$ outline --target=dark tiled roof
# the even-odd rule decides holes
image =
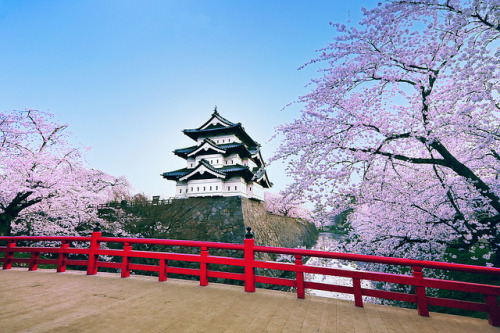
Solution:
[[[171,179],[177,179],[189,173],[192,169],[184,168],[182,169],[181,169],[169,172],[165,172],[162,174],[161,174],[164,178]]]
[[[216,111],[212,114],[214,115],[224,122],[228,123],[229,124],[236,124],[223,117]]]
[[[197,148],[199,147],[197,146],[192,146],[190,147],[177,149],[175,150],[174,151],[175,154],[188,154],[193,151]]]
[[[224,172],[220,172],[222,171],[221,168],[216,168],[211,165],[207,160],[204,159],[200,160],[200,161],[199,165],[203,165],[209,169],[210,170],[217,173],[224,174],[225,176],[225,173]]]
[[[248,180],[252,179],[254,175],[248,166],[239,165],[239,164],[221,167],[222,168],[216,168],[207,161],[202,159],[197,167],[189,169],[185,168],[177,170],[170,172],[166,172],[161,175],[165,178],[172,180],[176,180],[183,177],[197,169],[201,165],[212,171],[223,175],[227,177],[231,177],[231,176],[239,173]]]
[[[236,143],[219,144],[217,146],[224,150],[233,148],[241,146],[245,146],[241,143],[235,142]]]
[[[219,169],[220,170],[225,173],[237,172],[242,171],[246,171],[246,170],[250,171],[248,167],[249,166],[245,166],[237,164],[235,165],[225,166]]]
[[[202,162],[206,162],[203,164],[208,168],[215,172],[226,175],[228,179],[229,178],[234,175],[239,174],[243,177],[248,180],[252,179],[254,175],[248,166],[239,165],[239,164],[234,165],[224,166],[220,168],[216,168],[209,164],[206,160],[202,160]]]
[[[218,112],[216,108],[215,108],[213,113],[209,120],[199,127],[198,129],[200,129],[208,124],[214,117],[217,118],[224,123],[225,123],[228,125],[232,125],[236,124],[232,122],[221,116]],[[208,128],[219,128],[224,127],[223,125],[209,125]]]
[[[233,124],[227,127],[218,127],[202,129],[187,129],[183,130],[183,133],[191,138],[191,139],[196,140],[201,136],[210,136],[218,134],[232,134],[237,136],[242,141],[249,146],[258,146],[258,143],[253,140],[246,132],[242,126],[240,122],[236,124]]]
[[[241,156],[247,157],[256,154],[260,149],[260,147],[247,147],[242,143],[237,143],[217,144],[212,141],[207,139],[208,142],[221,149],[227,151],[228,154],[231,153],[231,150],[239,150]],[[175,154],[183,158],[187,158],[187,155],[196,150],[200,146],[190,146],[192,147],[183,148],[174,150],[174,154]]]
[[[237,123],[239,124],[233,124],[229,126],[226,127],[222,126],[217,126],[211,127],[204,129],[186,129],[182,131],[185,133],[207,133],[220,130],[224,130],[235,129],[240,126],[241,126],[241,123]]]

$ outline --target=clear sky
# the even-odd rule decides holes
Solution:
[[[241,122],[249,134],[261,144],[264,158],[268,160],[278,145],[277,141],[268,142],[279,124],[292,121],[298,114],[298,107],[281,109],[313,88],[307,85],[311,79],[319,76],[317,65],[298,71],[298,67],[316,57],[316,50],[326,46],[335,33],[329,22],[358,22],[362,6],[372,7],[377,1],[150,1],[105,1],[14,1],[0,0],[0,111],[31,109],[48,110],[62,123],[68,123],[77,142],[92,148],[86,156],[90,166],[116,176],[126,176],[136,192],[165,197],[174,195],[175,182],[162,179],[160,173],[185,167],[185,161],[171,153],[175,149],[193,145],[193,141],[181,133],[182,129],[198,127],[209,118],[215,105],[222,116],[233,122]],[[284,175],[282,164],[274,163],[268,169],[269,178],[275,184],[273,191],[283,190],[289,181]]]

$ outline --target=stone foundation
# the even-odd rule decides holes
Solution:
[[[303,220],[270,214],[265,209],[263,202],[241,197],[205,197],[175,200],[172,205],[182,205],[189,208],[183,218],[182,224],[170,232],[171,238],[232,243],[243,243],[246,225],[252,227],[257,245],[294,248],[299,247],[312,247],[317,237],[317,230],[313,224]]]

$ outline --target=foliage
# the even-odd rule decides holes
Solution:
[[[264,192],[265,201],[264,202],[266,210],[271,213],[277,215],[298,218],[309,221],[313,221],[313,215],[311,211],[304,205],[304,201],[299,199],[291,194],[289,193],[282,193],[284,192],[278,194],[270,192]]]
[[[347,233],[352,230],[349,221],[349,216],[353,211],[352,207],[343,211],[336,215],[332,218],[332,221],[328,228],[330,232],[337,234],[343,234]]]
[[[284,139],[275,157],[288,160],[287,170],[296,180],[288,192],[299,193],[314,201],[323,209],[334,207],[348,195],[355,197],[355,204],[345,200],[337,212],[350,207],[356,208],[350,216],[352,231],[349,249],[356,252],[427,259],[441,259],[447,248],[467,249],[481,241],[489,247],[488,264],[500,267],[500,128],[500,61],[500,11],[497,0],[440,1],[436,0],[401,0],[385,2],[370,10],[363,9],[363,18],[358,26],[332,25],[338,30],[334,39],[313,62],[318,62],[326,66],[320,78],[313,80],[316,89],[299,100],[305,104],[300,118],[277,129]]]
[[[113,189],[123,191],[128,190],[128,182],[122,178],[115,178],[101,171],[89,168],[85,162],[82,148],[71,145],[68,140],[67,126],[53,122],[53,116],[47,113],[34,110],[0,113],[0,235],[20,234],[37,235],[71,235],[88,234],[98,220],[96,206],[108,200]],[[119,234],[120,230],[118,224],[103,223],[103,227]]]

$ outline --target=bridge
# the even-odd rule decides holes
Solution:
[[[104,328],[123,331],[149,330],[154,331],[267,332],[326,332],[373,331],[422,332],[435,331],[500,332],[500,308],[498,304],[499,286],[431,278],[423,276],[425,272],[433,269],[457,271],[500,276],[500,269],[467,265],[297,249],[255,246],[250,230],[243,244],[172,240],[105,237],[97,230],[89,237],[0,237],[0,242],[7,243],[0,250],[4,270],[0,271],[0,325],[2,332],[33,330],[31,331],[95,331]],[[305,265],[302,261],[305,256],[406,266],[411,268],[411,275],[382,273],[371,271],[351,271]],[[427,288],[449,289],[484,295],[484,303],[427,296]],[[486,312],[489,320],[483,320],[428,312],[430,304]],[[352,279],[352,287],[304,281],[304,273],[340,276]],[[362,288],[361,280],[388,282],[412,286],[412,292],[408,293]],[[363,296],[403,301],[417,304],[417,310],[363,303]],[[307,296],[306,289],[317,289],[352,294],[355,302]],[[141,251],[133,248],[143,244],[169,246],[178,249],[199,249],[198,253]],[[259,260],[258,253],[292,255],[295,260],[291,263]],[[258,283],[292,287],[297,293],[256,289]],[[266,270],[290,271],[295,278],[278,278],[258,273]],[[235,286],[213,283],[215,278],[240,281],[244,286]],[[216,270],[220,265],[242,267],[243,273]],[[171,274],[192,275],[200,282],[172,279]],[[150,258],[156,261],[155,265],[133,263],[131,258]],[[212,255],[217,249],[240,254],[233,257]],[[194,262],[197,268],[175,267],[174,262]],[[120,275],[98,272],[100,267],[121,270]],[[86,266],[86,271],[69,271],[65,273],[67,266]],[[145,271],[156,272],[156,278],[130,274]],[[55,265],[52,271],[38,270],[38,264]],[[49,242],[60,246],[39,246],[40,242]],[[18,253],[28,253],[29,257],[17,257]],[[53,258],[43,258],[40,254],[47,254]],[[13,265],[21,265],[25,267],[12,269]]]
[[[299,300],[294,293],[262,289],[254,293],[245,293],[240,286],[212,283],[207,287],[200,287],[196,281],[170,279],[165,283],[160,283],[153,277],[134,275],[127,279],[121,279],[119,274],[101,273],[91,277],[80,271],[68,271],[63,274],[44,269],[33,272],[24,269],[0,270],[0,331],[5,333],[16,332],[233,332],[427,332],[500,332],[499,328],[488,325],[487,320],[435,313],[431,313],[430,317],[417,316],[414,310],[366,303],[363,308],[353,306],[352,301],[310,296]]]

